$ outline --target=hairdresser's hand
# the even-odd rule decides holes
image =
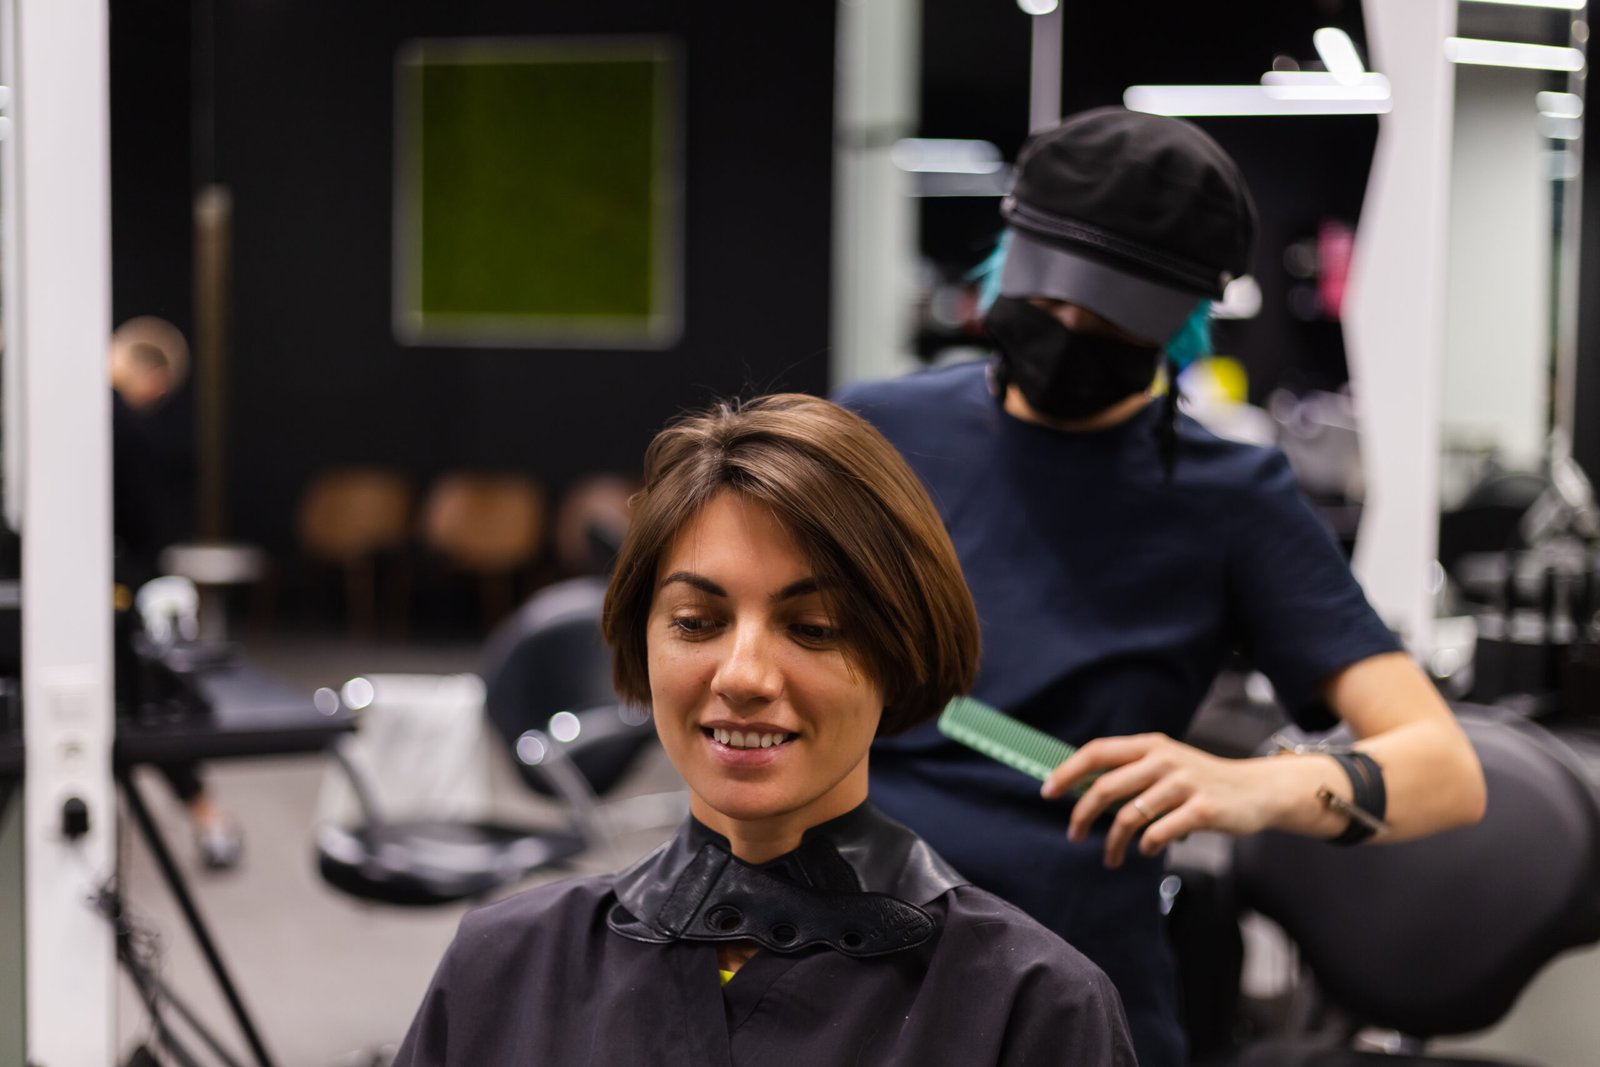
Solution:
[[[1068,835],[1073,841],[1084,841],[1092,824],[1118,802],[1122,804],[1112,821],[1105,843],[1105,863],[1110,868],[1119,867],[1130,842],[1137,836],[1139,853],[1149,856],[1195,830],[1213,830],[1236,834],[1250,834],[1272,825],[1282,794],[1269,760],[1215,757],[1160,733],[1093,739],[1055,768],[1040,791],[1047,798],[1063,797],[1076,783],[1099,772],[1071,810]]]

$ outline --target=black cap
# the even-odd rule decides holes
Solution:
[[[1014,188],[1001,209],[1010,227],[1035,241],[1198,298],[1220,299],[1228,282],[1248,271],[1256,224],[1256,211],[1238,166],[1211,137],[1187,121],[1108,107],[1081,113],[1032,138],[1019,157]]]

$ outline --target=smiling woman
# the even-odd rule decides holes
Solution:
[[[929,498],[899,456],[865,421],[813,396],[781,395],[695,414],[663,430],[646,455],[646,481],[606,599],[605,626],[621,695],[651,708],[664,749],[691,789],[691,816],[671,841],[623,874],[540,887],[471,914],[443,961],[396,1064],[754,1063],[785,1055],[816,1063],[926,1064],[1134,1063],[1120,1003],[1105,976],[1068,945],[1012,907],[966,882],[921,840],[868,803],[868,752],[874,737],[925,722],[971,683],[977,660],[977,620],[951,545]]]

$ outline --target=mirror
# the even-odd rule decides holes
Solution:
[[[1445,459],[1440,501],[1447,511],[1460,504],[1485,475],[1497,468],[1539,471],[1547,462],[1551,431],[1559,430],[1570,440],[1576,336],[1579,166],[1583,108],[1585,11],[1468,1],[1458,4],[1458,29],[1446,52],[1454,62],[1455,88],[1441,443]]]
[[[1474,616],[1477,655],[1469,686],[1455,694],[1486,702],[1511,694],[1537,696],[1539,711],[1575,706],[1559,649],[1581,643],[1596,608],[1593,546],[1597,519],[1589,480],[1571,459],[1577,355],[1579,220],[1587,20],[1582,0],[1525,5],[1467,0],[1458,4],[1458,33],[1445,43],[1454,67],[1455,104],[1452,137],[1445,337],[1440,434],[1442,453],[1438,558],[1448,576],[1442,606]]]

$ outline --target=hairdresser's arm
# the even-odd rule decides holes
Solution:
[[[1117,802],[1123,802],[1108,831],[1105,852],[1108,865],[1117,866],[1132,841],[1147,856],[1197,829],[1242,834],[1271,828],[1331,839],[1347,826],[1346,817],[1328,810],[1316,796],[1324,785],[1346,800],[1353,794],[1348,776],[1331,756],[1310,754],[1234,760],[1213,756],[1160,733],[1093,740],[1056,768],[1042,789],[1046,797],[1061,797],[1086,775],[1102,772],[1072,808],[1068,833],[1076,840],[1087,836],[1090,825]],[[1381,765],[1387,796],[1385,818],[1392,829],[1374,840],[1400,841],[1477,821],[1484,811],[1485,791],[1481,770],[1471,746],[1430,682],[1404,653],[1389,653],[1364,659],[1338,672],[1324,686],[1324,696],[1359,739],[1357,746]]]

